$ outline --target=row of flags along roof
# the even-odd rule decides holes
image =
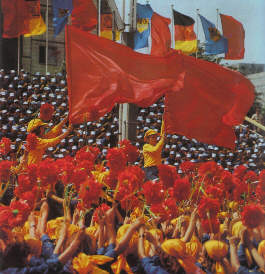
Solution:
[[[40,12],[40,0],[1,0],[3,15],[3,38],[13,38],[22,35],[26,37],[34,35],[42,35],[46,30],[46,26]],[[223,32],[222,35],[215,25],[203,16],[199,14],[206,40],[205,47],[205,55],[211,55],[225,53],[225,59],[240,59],[244,58],[244,45],[245,33],[242,24],[231,16],[220,14]],[[152,39],[151,54],[162,56],[170,52],[171,46],[171,35],[169,27],[171,19],[164,17],[153,11],[149,4],[144,5],[137,3],[136,9],[137,23],[137,29],[134,36],[134,49],[137,50],[148,46],[150,34]],[[64,28],[71,14],[72,25],[89,32],[97,26],[97,10],[92,0],[53,0],[53,16],[54,36],[57,36]],[[174,26],[174,48],[181,51],[185,54],[191,54],[197,51],[197,38],[194,29],[194,19],[177,11],[173,10],[172,18]],[[112,14],[101,14],[101,36],[113,40],[113,32],[116,36],[114,40],[119,40],[120,34],[112,25],[113,21]]]

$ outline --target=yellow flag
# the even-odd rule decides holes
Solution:
[[[30,19],[29,24],[29,33],[25,34],[24,37],[28,37],[36,35],[41,35],[46,32],[46,25],[42,17],[43,16],[38,16],[40,17],[34,17]]]

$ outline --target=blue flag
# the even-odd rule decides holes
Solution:
[[[223,37],[217,29],[216,26],[201,15],[199,15],[200,17],[204,32],[206,41],[205,52],[206,55],[213,55],[217,54],[226,53],[228,50],[228,43],[227,39]]]
[[[72,0],[53,0],[53,20],[54,34],[55,38],[63,29],[67,22],[68,18],[68,17],[71,13],[73,9]]]
[[[150,33],[150,21],[153,14],[153,10],[149,4],[144,5],[140,4],[137,3],[136,9],[137,27],[136,34],[135,32],[134,39],[134,49],[139,49],[143,48],[148,47],[148,40]]]

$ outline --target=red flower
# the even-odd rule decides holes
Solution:
[[[188,161],[184,161],[186,162],[181,163],[180,168],[185,174],[190,174],[196,170],[197,166],[195,163]]]
[[[219,232],[220,224],[218,219],[216,218],[211,218],[210,220],[208,219],[202,219],[201,221],[202,227],[205,233],[213,233],[215,234]]]
[[[106,158],[108,161],[107,166],[112,170],[118,172],[122,170],[126,167],[127,159],[123,149],[119,148],[110,148],[107,153]]]
[[[218,212],[219,212],[220,208],[220,202],[216,199],[206,197],[202,197],[202,198],[200,201],[198,208],[198,213],[201,219],[202,218],[208,218],[207,213],[209,213],[210,217],[211,218],[212,218],[216,217]]]
[[[243,193],[247,193],[248,191],[248,186],[245,182],[241,181],[238,177],[234,177],[233,175],[233,182],[235,186],[235,188],[233,190],[233,198],[232,196],[233,200],[240,202],[241,200],[242,202],[242,197],[241,197]]]
[[[265,181],[260,180],[256,188],[255,192],[257,196],[258,200],[259,198],[260,203],[264,204],[265,202]]]
[[[113,172],[115,171],[110,170],[110,172],[106,179],[106,183],[111,189],[115,189],[118,182],[118,172]]]
[[[259,175],[259,181],[265,184],[265,169],[261,171]]]
[[[92,203],[97,203],[102,191],[102,187],[100,183],[99,183],[92,177],[88,179],[80,186],[79,197],[83,202],[83,203],[86,208],[90,208],[90,207]]]
[[[168,218],[167,212],[163,204],[161,203],[155,203],[157,204],[152,204],[150,208],[151,212],[153,212],[153,213],[161,218],[160,222],[167,220]]]
[[[44,121],[50,121],[52,118],[54,112],[54,108],[51,104],[47,103],[46,103],[42,105],[40,109],[40,119]]]
[[[6,160],[0,162],[0,182],[7,182],[9,180],[10,174],[10,169],[13,164],[13,162]]]
[[[18,197],[20,198],[23,193],[29,191],[31,191],[35,184],[30,180],[28,175],[22,174],[18,176],[18,185],[15,189],[14,194]]]
[[[88,146],[84,146],[86,147],[81,148],[76,154],[75,158],[78,163],[84,161],[90,161],[93,165],[95,161],[100,152],[100,150],[96,147]]]
[[[12,213],[11,218],[8,219],[8,223],[11,228],[15,227],[16,226],[23,225],[24,223],[27,219],[31,211],[31,209],[29,205],[24,201],[20,200],[14,201],[12,201],[10,205],[10,209]]]
[[[176,200],[173,198],[169,198],[165,200],[164,203],[165,206],[167,211],[167,215],[170,217],[167,219],[172,219],[176,217],[177,217],[178,213],[178,208],[176,204]]]
[[[29,179],[32,184],[36,184],[38,175],[37,165],[35,164],[31,164],[27,167],[28,177]]]
[[[245,206],[242,213],[241,212],[242,220],[243,224],[249,228],[253,229],[254,228],[258,227],[260,225],[264,222],[264,215],[265,213],[260,204],[250,204]]]
[[[75,168],[74,162],[72,157],[68,156],[66,156],[66,157],[62,159],[56,160],[56,164],[58,172],[58,177],[62,182],[65,185],[70,184],[72,183],[72,179]]]
[[[205,191],[210,197],[220,199],[218,200],[222,200],[224,198],[223,195],[224,193],[222,189],[216,186],[209,185],[209,187],[208,185]]]
[[[12,212],[10,208],[11,207],[5,206],[0,206],[0,228],[7,227],[8,225],[8,220],[12,218]]]
[[[241,180],[243,180],[243,178],[246,172],[247,172],[247,168],[245,166],[241,165],[237,167],[236,167],[233,172],[233,176],[234,176],[240,179]]]
[[[249,171],[244,175],[243,180],[244,181],[247,183],[250,183],[258,181],[258,177],[256,173],[253,171]]]
[[[166,189],[173,186],[174,184],[174,182],[178,177],[176,170],[177,169],[173,166],[161,164],[161,165],[158,166],[159,172],[159,176],[160,180],[163,184],[165,189]]]
[[[130,167],[128,167],[118,175],[118,181],[125,183],[127,185],[128,185],[132,192],[133,192],[139,189],[142,185],[144,181],[144,175],[143,171],[138,167],[128,166]],[[141,172],[139,171],[141,170]]]
[[[54,160],[52,159],[47,158],[40,163],[39,162],[38,169],[38,177],[40,178],[41,184],[44,188],[45,187],[49,185],[53,185],[57,183],[58,173],[57,167]]]
[[[136,161],[140,154],[140,153],[137,147],[131,144],[132,143],[128,140],[126,139],[119,142],[120,147],[123,149],[125,154],[127,158],[127,162],[132,163]]]
[[[224,188],[226,192],[230,192],[235,188],[235,184],[233,182],[232,178],[232,174],[228,171],[224,170],[222,173],[221,178],[221,182],[224,186]]]
[[[99,218],[99,214],[105,213],[106,211],[110,209],[110,206],[106,205],[108,204],[102,203],[99,207],[98,206],[94,212],[93,216],[93,220],[96,222],[98,222]]]
[[[174,183],[174,184],[173,188],[170,188],[169,191],[170,196],[174,198],[179,202],[183,200],[188,200],[191,190],[191,185],[189,181],[188,177],[183,177],[185,178],[177,179]]]
[[[219,170],[217,163],[213,161],[207,161],[209,162],[202,163],[199,168],[198,173],[201,176],[207,178],[211,178],[218,174]]]
[[[85,170],[83,169],[76,168],[72,174],[71,175],[71,180],[70,178],[71,183],[73,183],[74,184],[77,191],[79,190],[80,186],[87,178],[87,174]]]
[[[30,151],[35,150],[38,143],[38,139],[36,135],[33,133],[29,133],[27,136],[26,140],[26,144],[25,147],[27,151]]]
[[[147,181],[147,182],[143,184],[143,188],[142,192],[144,195],[146,199],[147,204],[150,205],[160,203],[164,200],[165,194],[162,184],[159,182]]]
[[[126,211],[132,210],[137,207],[139,207],[140,203],[139,199],[134,195],[129,194],[127,195],[126,195],[122,198],[120,202],[121,206],[122,209]]]
[[[8,138],[4,137],[1,139],[0,146],[0,154],[5,155],[7,155],[11,149],[11,140]]]
[[[36,185],[34,188],[29,191],[23,193],[22,192],[20,196],[21,200],[22,200],[26,201],[28,205],[29,205],[32,210],[36,199],[37,189]]]

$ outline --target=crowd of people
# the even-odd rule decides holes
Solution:
[[[265,139],[246,124],[235,127],[237,138],[235,151],[207,144],[178,135],[168,135],[164,133],[163,118],[163,98],[148,108],[140,108],[137,120],[136,140],[132,142],[125,140],[118,142],[118,106],[110,113],[96,121],[74,126],[66,124],[68,117],[67,84],[62,74],[44,76],[37,72],[32,76],[22,70],[17,76],[16,71],[7,72],[0,70],[0,113],[1,138],[10,138],[12,149],[4,149],[8,142],[1,142],[0,181],[0,273],[145,273],[149,274],[200,273],[265,273],[265,186],[264,155]],[[47,103],[55,108],[51,121],[41,121],[40,108]],[[156,179],[147,180],[143,169],[156,166]],[[150,157],[149,152],[153,152],[152,146],[157,146],[159,155]],[[26,164],[22,169],[17,167]]]
[[[28,122],[32,119],[38,116],[40,106],[48,102],[55,107],[54,119],[50,122],[49,126],[56,124],[68,114],[67,84],[65,77],[61,73],[42,75],[38,72],[31,76],[22,69],[19,75],[13,70],[8,72],[0,70],[0,128],[1,126],[0,138],[5,137],[10,138],[13,142],[11,151],[9,157],[14,160],[17,159],[17,152],[22,147],[27,135],[26,127]],[[194,139],[189,139],[184,136],[178,135],[167,135],[162,153],[163,163],[173,165],[179,168],[180,164],[185,161],[200,162],[211,160],[215,161],[230,171],[239,165],[243,164],[252,170],[258,172],[264,165],[264,156],[265,139],[261,132],[253,131],[249,124],[245,124],[234,128],[237,136],[235,151],[213,145],[201,143]],[[118,105],[112,111],[96,121],[74,126],[72,133],[55,147],[49,147],[44,157],[62,158],[68,155],[74,156],[76,151],[86,144],[98,146],[102,152],[100,159],[104,159],[108,148],[117,146],[119,137],[118,122]],[[152,105],[148,108],[139,108],[137,119],[136,137],[133,143],[141,150],[144,143],[144,133],[149,129],[159,130],[161,126],[164,105],[162,97],[158,102]],[[141,156],[135,163],[143,166],[143,159]],[[182,172],[180,168],[178,172]]]

